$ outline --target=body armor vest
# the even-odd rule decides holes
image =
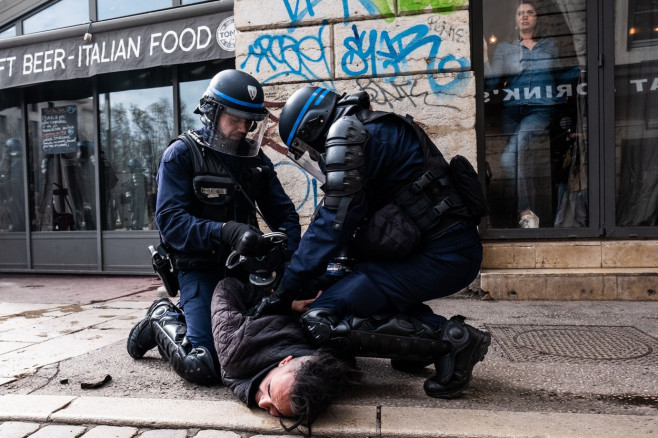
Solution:
[[[193,160],[193,185],[196,199],[194,215],[206,219],[223,222],[232,220],[253,225],[257,225],[256,212],[253,200],[258,193],[265,187],[269,179],[269,168],[259,156],[251,157],[237,157],[225,156],[204,146],[199,142],[197,134],[193,131],[189,131],[177,137],[187,145]]]

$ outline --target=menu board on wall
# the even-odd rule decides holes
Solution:
[[[67,106],[41,108],[41,134],[44,154],[52,154],[71,153],[76,152],[77,134],[77,105],[65,105]]]

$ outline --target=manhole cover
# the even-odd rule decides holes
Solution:
[[[591,362],[608,361],[631,362],[635,364],[651,364],[658,360],[658,341],[652,337],[634,327],[624,326],[545,326],[523,325],[486,325],[487,329],[511,361],[560,362]]]

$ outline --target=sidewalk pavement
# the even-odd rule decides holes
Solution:
[[[436,312],[444,315],[463,314],[469,324],[492,332],[493,342],[486,359],[476,366],[470,388],[457,400],[440,400],[425,396],[422,382],[432,375],[432,366],[413,376],[393,370],[386,359],[358,358],[365,378],[314,424],[313,435],[345,437],[658,437],[658,301],[626,301],[492,301],[462,295],[429,303]],[[181,381],[154,350],[138,362],[126,354],[125,341],[130,328],[143,317],[146,309],[157,296],[158,278],[57,275],[0,275],[0,437],[240,437],[284,435],[277,419],[258,409],[248,410],[224,387],[200,387]]]

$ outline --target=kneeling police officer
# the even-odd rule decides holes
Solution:
[[[287,234],[287,250],[291,252],[297,248],[301,232],[298,214],[278,179],[271,161],[260,147],[270,114],[265,107],[263,89],[255,78],[239,70],[223,70],[213,77],[194,112],[199,115],[204,128],[185,133],[172,141],[163,154],[157,177],[156,221],[162,240],[160,248],[170,260],[175,277],[165,282],[170,296],[176,296],[180,290],[180,302],[177,307],[167,297],[154,302],[143,319],[130,332],[127,343],[128,353],[135,359],[141,358],[147,351],[157,345],[161,354],[169,360],[175,372],[187,381],[207,385],[219,382],[219,364],[213,341],[210,314],[211,299],[217,283],[227,276],[226,260],[232,250],[237,248],[243,256],[257,256],[267,251],[269,244],[258,228],[257,214],[261,214],[263,220],[272,230]],[[238,267],[229,274],[247,281],[247,274]]]
[[[456,316],[449,319],[434,313],[424,302],[453,294],[468,286],[478,274],[482,258],[482,248],[477,228],[482,213],[483,197],[471,197],[473,190],[461,190],[457,176],[474,175],[475,191],[482,191],[472,166],[458,159],[455,168],[471,167],[469,172],[455,172],[426,134],[409,116],[371,110],[367,92],[344,96],[320,87],[303,87],[287,100],[280,117],[279,133],[291,156],[302,165],[319,164],[310,172],[323,178],[325,196],[294,254],[276,291],[261,301],[256,316],[287,307],[313,279],[324,272],[331,260],[344,254],[345,248],[351,246],[357,262],[348,274],[324,290],[302,317],[302,325],[318,344],[336,344],[356,355],[390,357],[395,368],[409,370],[434,363],[438,374],[424,382],[427,395],[442,398],[456,398],[469,386],[474,365],[483,359],[490,344],[490,335],[464,323],[464,317]]]

